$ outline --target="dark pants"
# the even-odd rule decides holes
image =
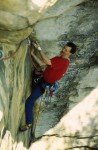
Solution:
[[[26,120],[26,124],[32,124],[33,116],[33,110],[35,101],[43,94],[44,90],[47,85],[47,84],[45,81],[44,83],[40,83],[38,84],[34,87],[32,92],[30,96],[27,98],[25,106]],[[43,88],[43,92],[41,88],[41,86]]]

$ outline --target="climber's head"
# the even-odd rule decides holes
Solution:
[[[75,44],[71,42],[67,42],[69,43],[66,43],[66,46],[65,44],[61,52],[61,56],[64,57],[71,57],[69,56],[75,53],[77,48]]]

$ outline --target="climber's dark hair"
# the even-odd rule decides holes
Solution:
[[[69,51],[73,54],[76,52],[77,48],[77,47],[74,43],[70,42],[67,42],[66,46],[67,46],[71,47],[71,51]]]

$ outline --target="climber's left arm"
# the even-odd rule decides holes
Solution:
[[[37,63],[39,67],[43,69],[44,67],[45,69],[46,64],[45,66],[45,62],[44,64],[34,53],[34,48],[32,47],[31,49],[31,53],[32,57],[36,63]]]
[[[33,41],[33,45],[37,48],[40,53],[41,56],[43,60],[46,65],[52,65],[51,62],[51,61],[46,55],[39,45],[38,43],[34,43]]]

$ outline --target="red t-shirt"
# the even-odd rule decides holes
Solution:
[[[57,56],[51,59],[52,66],[48,65],[44,72],[44,80],[48,82],[49,83],[53,83],[61,79],[62,77],[66,72],[69,66],[69,60],[61,57],[59,56]]]

